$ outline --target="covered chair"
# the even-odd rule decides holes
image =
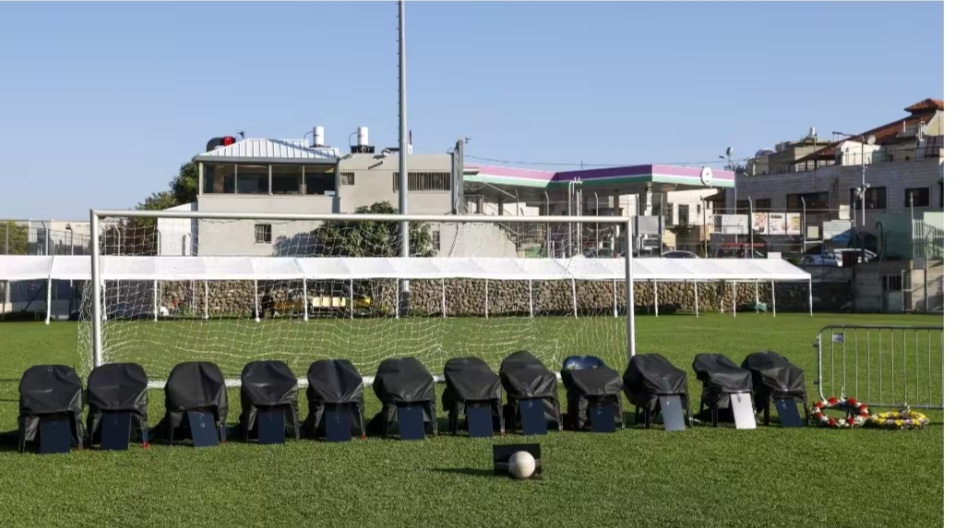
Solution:
[[[22,376],[19,386],[18,446],[21,452],[25,450],[27,442],[42,440],[42,422],[49,420],[67,420],[69,427],[70,444],[83,448],[84,430],[81,417],[83,409],[83,389],[81,380],[73,368],[62,365],[39,365],[27,369]],[[64,449],[70,448],[64,442]]]
[[[307,397],[309,408],[307,417],[303,424],[304,434],[308,437],[326,437],[326,411],[335,408],[343,409],[348,408],[352,416],[352,433],[365,438],[363,378],[350,361],[345,359],[330,359],[317,361],[311,364],[307,373]]]
[[[560,374],[566,391],[567,401],[566,426],[574,430],[584,430],[592,427],[590,412],[590,407],[607,406],[611,407],[616,424],[623,425],[621,400],[620,393],[623,388],[623,381],[618,372],[608,367],[596,356],[570,356],[564,362]]]
[[[284,362],[276,360],[261,360],[248,363],[241,372],[241,400],[240,433],[244,441],[249,441],[253,438],[262,441],[258,433],[258,421],[262,412],[276,411],[282,412],[286,432],[299,440],[298,395],[298,379]]]
[[[520,402],[526,400],[542,400],[547,424],[562,430],[557,381],[555,374],[546,368],[542,362],[527,351],[517,351],[505,358],[500,367],[500,377],[507,396],[507,402],[504,408],[504,417],[507,428],[516,433],[520,415]]]
[[[625,391],[628,401],[636,407],[636,421],[639,421],[639,410],[643,409],[645,426],[650,427],[653,415],[658,412],[662,412],[660,397],[679,396],[683,408],[687,413],[687,421],[689,421],[688,382],[687,373],[671,364],[666,358],[658,353],[636,354],[631,358],[623,377]]]
[[[711,410],[713,426],[717,426],[719,421],[719,411],[728,409],[731,415],[732,407],[730,395],[747,393],[752,394],[753,389],[751,372],[738,366],[727,357],[721,354],[702,353],[695,356],[693,364],[693,368],[703,385],[700,413],[705,406]]]
[[[148,423],[147,406],[148,400],[147,375],[140,365],[132,363],[116,363],[102,365],[94,369],[88,378],[87,391],[87,401],[89,408],[87,419],[87,428],[90,444],[100,444],[104,415],[115,413],[130,413],[131,435],[138,429],[142,445],[148,444]]]
[[[505,427],[502,417],[501,400],[502,384],[499,376],[481,359],[475,357],[452,358],[444,365],[444,376],[446,384],[442,397],[443,410],[449,412],[449,429],[452,434],[458,433],[460,416],[466,416],[466,406],[476,404],[488,404],[491,408],[494,429],[498,428],[501,435],[505,433]]]
[[[388,359],[380,363],[375,376],[373,386],[375,394],[382,403],[382,409],[370,422],[368,429],[371,433],[388,436],[392,425],[399,419],[399,409],[417,407],[422,410],[424,427],[432,430],[433,436],[437,434],[435,383],[434,378],[422,364],[414,357]]]
[[[166,414],[153,431],[153,438],[165,438],[169,443],[191,437],[189,413],[194,412],[211,413],[213,421],[216,425],[219,441],[226,441],[226,422],[228,414],[228,399],[225,381],[219,368],[212,362],[185,362],[177,365],[171,370],[164,389]]]
[[[763,351],[749,354],[740,366],[752,373],[752,382],[756,397],[757,410],[763,411],[765,425],[769,423],[770,404],[772,400],[792,399],[802,402],[807,420],[809,415],[804,374],[803,370],[793,364],[786,358],[773,351]]]

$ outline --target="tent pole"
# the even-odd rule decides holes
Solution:
[[[776,315],[776,304],[775,285],[775,281],[771,281],[771,297],[773,313],[773,317],[777,316]]]
[[[619,317],[619,305],[618,300],[616,296],[616,281],[613,281],[613,317]]]
[[[754,280],[755,297],[754,302],[755,300],[755,304],[759,304],[760,297],[759,294],[758,281]]]
[[[209,319],[209,296],[208,281],[204,280],[203,282],[204,286],[204,318],[205,320]]]
[[[813,302],[812,283],[812,279],[810,278],[808,282],[809,302],[809,314],[812,318],[813,314]]]
[[[659,314],[658,311],[658,283],[655,279],[653,282],[654,288],[654,305],[655,315],[657,318]]]
[[[487,278],[484,282],[485,302],[484,300],[485,318],[488,319],[489,317],[489,292],[488,285],[489,281]]]
[[[254,279],[254,286],[253,299],[255,319],[256,322],[260,322],[260,316],[258,300],[258,283],[257,279]]]
[[[396,303],[395,310],[395,318],[398,319],[400,315],[400,283],[398,279],[396,282],[396,292],[395,299]]]
[[[736,298],[736,281],[733,281],[733,317],[736,317],[736,305],[739,301],[740,300]]]
[[[304,315],[303,317],[304,321],[309,321],[308,293],[307,280],[305,277],[303,280],[303,301]]]
[[[534,317],[533,301],[532,286],[532,280],[528,280],[528,290],[529,306],[530,318]]]
[[[699,317],[699,304],[698,281],[693,280],[694,285],[694,289],[695,307],[696,317]]]
[[[574,314],[574,318],[578,318],[577,297],[576,284],[575,279],[571,279],[572,291],[573,310]]]
[[[350,319],[353,319],[354,315],[354,283],[352,279],[349,282],[350,305]]]
[[[51,316],[52,292],[52,277],[48,276],[46,296],[46,311],[45,324],[48,325],[50,324]]]
[[[447,317],[446,294],[445,278],[441,279],[442,291],[442,317],[445,318]]]
[[[158,280],[155,279],[153,282],[153,314],[155,323],[158,319]]]

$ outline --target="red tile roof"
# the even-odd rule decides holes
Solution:
[[[876,139],[876,144],[880,145],[888,143],[896,139],[898,134],[905,128],[913,128],[919,123],[927,124],[935,114],[935,110],[944,111],[944,102],[940,100],[929,98],[908,107],[904,110],[911,112],[913,115],[891,122],[861,133],[861,135],[867,137],[874,135]],[[831,159],[835,158],[836,148],[843,142],[849,140],[859,141],[858,135],[830,143],[822,149],[796,160],[791,164],[797,164],[816,160]]]
[[[938,99],[928,98],[903,109],[907,112],[914,113],[937,110],[944,111],[944,101]]]

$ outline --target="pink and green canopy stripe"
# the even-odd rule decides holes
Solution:
[[[465,180],[469,182],[484,183],[543,189],[562,188],[575,179],[582,181],[582,185],[593,187],[653,183],[680,185],[703,188],[733,188],[735,184],[734,172],[713,169],[711,179],[704,180],[702,176],[702,168],[661,165],[638,165],[585,170],[563,171],[558,172],[494,166],[472,166],[466,168]]]

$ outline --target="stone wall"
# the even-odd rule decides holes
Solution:
[[[488,310],[489,316],[528,315],[530,311],[529,281],[491,281],[458,279],[445,281],[435,280],[412,280],[409,305],[412,315],[438,316],[443,314],[444,298],[447,316],[485,316]],[[575,285],[576,303],[573,307],[573,281],[534,281],[532,295],[534,315],[545,315],[586,314],[613,314],[614,307],[621,313],[625,306],[625,288],[623,283],[615,283],[615,305],[613,296],[614,284],[608,281],[577,281]],[[251,317],[253,309],[253,283],[248,281],[210,281],[208,285],[209,317]],[[161,305],[182,315],[202,316],[204,312],[204,284],[199,282],[161,282]],[[397,298],[395,280],[355,281],[356,298],[367,296],[372,299],[372,312],[385,316],[395,313]],[[696,290],[692,283],[657,283],[660,313],[695,312]],[[302,313],[302,281],[260,281],[257,290],[261,299],[265,291],[271,291],[274,306],[281,311]],[[698,287],[699,311],[704,312],[732,311],[734,286],[730,283],[700,283]],[[804,312],[808,310],[808,291],[806,283],[777,283],[776,288],[776,308],[782,312]],[[838,311],[851,301],[852,293],[848,285],[816,284],[813,290],[816,311]],[[309,297],[322,296],[349,298],[349,282],[309,281]],[[654,287],[652,283],[635,283],[634,298],[637,313],[651,313],[654,309]],[[740,282],[735,289],[737,308],[743,311],[756,300],[756,286]],[[759,301],[771,305],[770,284],[758,285]],[[358,312],[367,311],[357,300],[355,307]]]

